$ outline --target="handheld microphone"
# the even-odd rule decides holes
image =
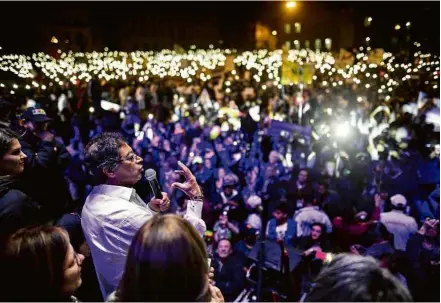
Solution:
[[[145,176],[151,188],[156,199],[161,199],[163,198],[160,185],[157,180],[156,176],[156,172],[152,169],[147,169],[145,173]]]

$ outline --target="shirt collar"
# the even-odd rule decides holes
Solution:
[[[136,193],[135,189],[122,186],[110,185],[105,184],[101,184],[101,185],[96,186],[93,188],[93,192],[97,194],[102,194],[122,199],[127,201],[131,201],[131,199]]]

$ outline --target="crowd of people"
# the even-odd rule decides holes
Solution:
[[[343,301],[410,301],[437,301],[439,296],[439,123],[431,124],[428,117],[439,110],[439,98],[413,96],[411,100],[371,100],[358,96],[350,87],[331,90],[286,86],[252,87],[248,81],[237,79],[226,85],[222,75],[205,82],[191,84],[173,80],[152,80],[148,82],[101,82],[95,79],[83,84],[29,90],[25,98],[2,98],[0,105],[0,237],[5,270],[12,275],[7,277],[4,299],[25,301],[73,299],[123,301],[234,301],[244,289],[253,287],[249,277],[254,260],[249,256],[262,239],[292,247],[301,260],[291,274],[293,286],[287,297],[297,301],[333,301],[336,297]],[[141,177],[146,169],[156,170],[163,197],[154,197],[149,182]],[[338,256],[327,266],[323,260],[340,253],[350,253]],[[335,282],[336,278],[353,283],[350,287]]]

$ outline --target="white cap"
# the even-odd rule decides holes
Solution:
[[[392,196],[390,199],[393,206],[397,207],[401,205],[401,206],[405,206],[407,205],[407,201],[405,197],[403,195],[399,194]]]

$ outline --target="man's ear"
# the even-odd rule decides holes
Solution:
[[[115,174],[114,171],[106,167],[104,167],[103,170],[103,172],[107,177],[113,179],[111,178],[115,178]]]

